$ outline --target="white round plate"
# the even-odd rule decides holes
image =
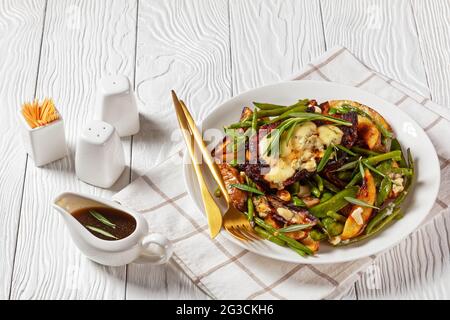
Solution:
[[[200,127],[204,131],[214,128],[221,130],[224,126],[238,121],[243,106],[252,106],[253,101],[265,102],[283,105],[288,105],[302,98],[316,99],[319,103],[329,100],[353,100],[369,106],[379,112],[391,125],[397,137],[404,149],[410,148],[415,159],[416,165],[416,181],[413,182],[412,191],[403,205],[404,218],[391,225],[381,233],[365,241],[341,247],[333,247],[323,242],[316,256],[303,258],[291,250],[266,241],[241,242],[232,237],[225,230],[220,231],[224,237],[242,247],[257,254],[279,260],[307,264],[314,264],[337,263],[354,260],[372,255],[392,247],[416,229],[424,220],[434,204],[438,192],[440,181],[440,167],[436,152],[430,140],[421,127],[408,115],[394,105],[372,94],[356,88],[328,82],[306,81],[290,81],[267,86],[251,90],[234,97],[214,110],[203,122]],[[184,173],[188,193],[202,212],[203,207],[196,179],[191,166],[185,158]],[[205,174],[209,189],[212,193],[216,186],[209,174]]]

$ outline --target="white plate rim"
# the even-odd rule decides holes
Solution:
[[[433,152],[428,154],[430,163],[435,163],[430,167],[435,171],[432,175],[434,178],[429,194],[427,203],[421,205],[423,212],[420,219],[416,220],[415,226],[409,228],[388,245],[366,251],[364,254],[354,255],[332,260],[320,259],[320,250],[314,258],[310,256],[305,258],[298,255],[293,255],[285,256],[269,251],[262,251],[248,246],[243,242],[239,241],[222,229],[220,235],[244,249],[261,256],[266,257],[285,262],[317,265],[322,264],[331,264],[348,262],[378,254],[391,248],[400,242],[417,229],[428,215],[437,198],[440,184],[440,167],[439,162],[435,148],[425,131],[405,112],[393,104],[380,97],[361,89],[333,82],[329,82],[309,80],[295,80],[293,81],[285,81],[256,88],[245,91],[233,97],[216,107],[201,123],[199,127],[203,128],[205,122],[222,108],[226,107],[235,103],[244,96],[248,95],[261,90],[269,90],[280,86],[291,85],[309,85],[323,87],[323,86],[336,89],[349,90],[364,95],[370,100],[377,100],[399,112],[404,117],[408,119],[424,136],[426,143],[432,147]],[[196,208],[204,214],[204,210],[194,194],[193,187],[198,188],[193,171],[193,167],[189,164],[187,152],[185,152],[183,163],[183,179],[189,196],[194,203]],[[267,241],[262,241],[270,247],[277,246]],[[378,111],[376,105],[368,104],[369,106]],[[333,250],[339,250],[350,246],[335,248]],[[415,193],[417,186],[413,186],[412,192]],[[364,247],[370,240],[362,242]],[[393,122],[389,121],[396,132]],[[239,111],[244,107],[241,104]],[[407,197],[410,199],[411,195]]]

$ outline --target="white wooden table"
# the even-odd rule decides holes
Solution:
[[[78,252],[68,235],[64,225],[50,205],[52,198],[66,189],[108,197],[169,154],[173,146],[169,137],[175,124],[168,90],[173,88],[194,108],[197,120],[203,118],[213,107],[244,90],[283,79],[335,44],[344,45],[371,67],[405,84],[443,106],[450,106],[450,0],[444,0],[346,0],[254,0],[105,0],[0,0],[0,7],[0,234],[0,299],[28,299],[61,298],[66,299],[205,298],[204,294],[173,266],[130,266],[117,268],[102,267],[89,261]],[[123,73],[132,80],[138,94],[141,113],[141,133],[124,141],[129,167],[112,190],[101,190],[78,181],[74,174],[74,145],[81,126],[91,115],[97,79],[105,74]],[[449,232],[448,228],[436,228],[439,243],[445,254],[435,260],[428,249],[432,247],[426,234],[411,237],[379,258],[368,273],[361,274],[360,279],[343,298],[350,299],[387,298],[450,298]],[[65,119],[67,137],[71,151],[70,157],[37,169],[22,149],[18,133],[16,110],[23,101],[49,96],[54,98]]]

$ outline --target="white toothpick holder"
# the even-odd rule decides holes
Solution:
[[[29,156],[33,159],[35,165],[39,167],[60,159],[65,157],[68,154],[65,136],[64,121],[59,113],[59,119],[52,122],[46,125],[33,128],[31,128],[25,119],[21,111],[19,111],[18,116],[20,120],[21,134],[24,147]]]
[[[98,120],[90,120],[82,129],[82,131],[78,138],[75,159],[75,169],[77,177],[81,180],[89,184],[103,188],[109,188],[115,183],[122,173],[125,168],[125,157],[121,141],[115,129],[111,124]]]
[[[119,136],[122,137],[133,135],[138,133],[140,127],[139,122],[139,115],[135,95],[128,78],[122,75],[113,75],[101,78],[98,84],[96,101],[94,119],[101,120],[109,123],[115,127]]]

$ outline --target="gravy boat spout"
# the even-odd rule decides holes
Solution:
[[[143,215],[133,210],[126,208],[115,202],[97,197],[78,193],[69,192],[65,192],[55,198],[52,205],[60,214],[75,244],[83,254],[90,259],[103,265],[116,266],[124,265],[132,262],[139,263],[144,263],[161,264],[168,261],[172,253],[172,247],[169,241],[165,236],[155,233],[149,233],[149,228],[146,220]],[[132,222],[134,229],[130,230],[131,233],[125,235],[119,238],[110,233],[105,232],[86,224],[74,216],[81,212],[87,212],[87,216],[92,211],[109,211],[112,213],[119,214],[118,217],[125,217]],[[111,225],[112,224],[114,229],[108,230],[116,230],[116,225],[100,214],[95,218],[90,217],[92,222],[105,221]],[[118,230],[121,229],[119,224],[117,226]],[[104,237],[105,233],[108,237]]]

